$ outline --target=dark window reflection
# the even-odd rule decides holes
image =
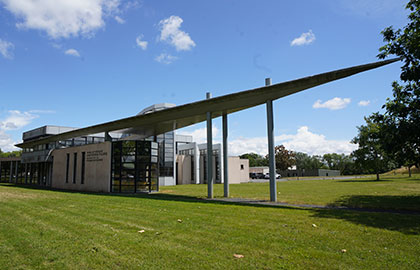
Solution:
[[[111,174],[112,178],[111,189],[112,192],[126,192],[130,193],[158,191],[158,144],[150,141],[118,141],[112,143],[112,170]]]

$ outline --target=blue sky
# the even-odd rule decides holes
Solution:
[[[408,21],[404,1],[391,0],[259,1],[244,0],[178,1],[68,0],[0,0],[0,149],[13,150],[13,145],[21,140],[21,132],[47,124],[77,127],[83,127],[134,115],[151,104],[169,102],[179,105],[204,99],[207,91],[217,96],[263,86],[266,76],[276,83],[346,67],[376,61],[377,49],[384,44],[380,33],[386,26],[403,27]],[[348,142],[358,133],[356,127],[364,123],[363,117],[380,110],[387,97],[392,97],[391,82],[399,78],[401,63],[397,63],[315,88],[275,101],[275,142],[293,150],[316,154],[331,152],[349,153],[356,147]],[[267,153],[266,139],[265,105],[229,115],[229,148],[232,155],[248,152]],[[192,134],[199,143],[205,141],[205,124],[199,124],[184,129],[178,132]],[[216,141],[220,139],[221,119],[214,119]]]

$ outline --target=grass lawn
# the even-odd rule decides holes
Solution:
[[[411,177],[398,175],[396,176],[382,176],[380,181],[376,181],[376,177],[359,179],[333,180],[298,180],[283,182],[277,182],[278,201],[293,204],[305,204],[339,206],[362,208],[404,210],[411,210],[420,211],[420,174],[416,174]],[[262,199],[269,200],[269,188],[268,181],[265,183],[251,183],[230,185],[230,196],[234,197],[254,199]],[[188,196],[207,197],[207,185],[180,185],[174,186],[161,187],[161,193]],[[214,186],[214,193],[216,198],[223,196],[223,184],[218,184]]]
[[[165,188],[166,194],[126,196],[63,192],[28,188],[0,184],[0,269],[397,269],[420,269],[420,215],[377,213],[328,209],[298,209],[294,208],[245,205],[202,200],[174,194],[197,192],[205,194],[205,186]],[[388,189],[373,182],[322,183],[328,186],[338,186],[325,189],[316,181],[306,181],[307,187],[298,181],[279,183],[279,198],[283,200],[281,195],[288,196],[286,201],[325,204],[341,200],[342,196],[359,194],[365,196],[377,192],[377,196],[398,196],[402,198],[419,195],[419,179],[411,181],[405,179],[380,182],[392,186]],[[262,184],[231,185],[232,193],[245,195],[245,191],[258,198],[258,189],[268,194],[268,188]],[[306,197],[302,190],[293,196],[292,192],[303,189],[320,194]],[[242,254],[244,258],[235,258],[233,254]],[[361,191],[356,193],[358,183]],[[215,189],[220,192],[221,186]]]

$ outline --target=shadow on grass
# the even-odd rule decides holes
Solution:
[[[353,196],[345,196],[327,206],[332,207],[336,207],[340,206],[359,210],[357,211],[351,211],[336,209],[322,209],[312,210],[315,212],[314,217],[329,218],[345,220],[353,223],[371,227],[389,230],[398,231],[405,234],[409,234],[420,235],[420,196],[381,196],[359,195],[355,195]],[[395,213],[401,213],[399,214],[392,214],[385,212],[391,210],[395,210]],[[376,210],[376,213],[366,212],[370,210]],[[410,215],[405,214],[410,213]]]
[[[377,183],[382,182],[388,182],[392,180],[381,179],[379,180],[373,179],[375,180],[370,179],[372,180],[360,180],[354,179],[352,180],[338,180],[335,182],[344,182],[342,183],[349,182],[356,182],[360,183],[367,182],[379,182]]]
[[[347,207],[351,209],[323,208],[303,208],[277,204],[271,205],[245,202],[208,200],[207,199],[181,195],[156,193],[149,194],[145,193],[129,194],[100,193],[50,189],[48,188],[24,185],[4,184],[0,184],[0,186],[8,186],[25,189],[46,190],[52,190],[56,192],[69,193],[73,193],[96,196],[119,197],[137,199],[142,198],[163,201],[198,203],[204,203],[206,204],[251,207],[272,208],[296,211],[296,210],[311,211],[316,218],[339,219],[356,224],[376,228],[390,230],[412,235],[420,235],[420,196],[352,196],[343,197],[336,201],[328,205],[328,207]]]
[[[420,195],[407,195],[403,196],[387,195],[352,195],[350,196],[344,196],[337,200],[327,205],[327,206],[332,207],[342,206],[352,208],[378,209],[390,210],[413,211],[420,212]]]
[[[0,186],[8,186],[16,188],[38,190],[46,190],[63,193],[83,194],[84,195],[114,197],[120,197],[136,199],[140,198],[164,201],[182,202],[195,203],[200,203],[220,205],[233,205],[253,207],[270,208],[279,208],[289,210],[309,210],[307,209],[301,208],[284,205],[276,205],[258,204],[258,200],[254,203],[250,203],[247,199],[242,200],[245,202],[235,201],[226,201],[216,200],[221,198],[215,198],[214,200],[192,196],[181,195],[162,193],[104,193],[84,191],[67,190],[50,188],[50,187],[19,184],[0,183]]]
[[[420,215],[407,215],[397,214],[381,213],[377,213],[358,211],[354,211],[335,209],[317,209],[312,211],[314,212],[313,217],[319,218],[334,219],[344,220],[355,224],[375,228],[396,231],[409,235],[420,235]]]

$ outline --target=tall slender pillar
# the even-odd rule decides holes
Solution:
[[[211,112],[207,112],[207,162],[207,173],[208,193],[208,198],[213,198],[213,153],[212,132],[212,114]],[[211,93],[207,92],[206,94],[206,98],[209,99],[211,98]]]
[[[229,197],[229,187],[228,168],[228,122],[227,115],[225,112],[222,116],[223,142],[223,164],[224,184],[224,197]]]
[[[275,202],[277,201],[276,180],[276,175],[275,156],[274,133],[273,107],[273,103],[272,100],[267,100],[266,104],[267,114],[267,125],[268,147],[269,164],[270,188],[270,201]],[[266,86],[271,85],[271,78],[266,78],[265,81]]]
[[[29,164],[25,163],[25,184],[28,184],[28,165]]]
[[[0,160],[0,182],[2,182],[2,163]]]
[[[9,183],[12,183],[13,171],[13,161],[10,161],[10,168],[9,179]]]
[[[18,182],[18,177],[19,179],[18,173],[19,173],[18,169],[19,165],[18,166],[18,161],[15,161],[15,184],[19,183]]]

